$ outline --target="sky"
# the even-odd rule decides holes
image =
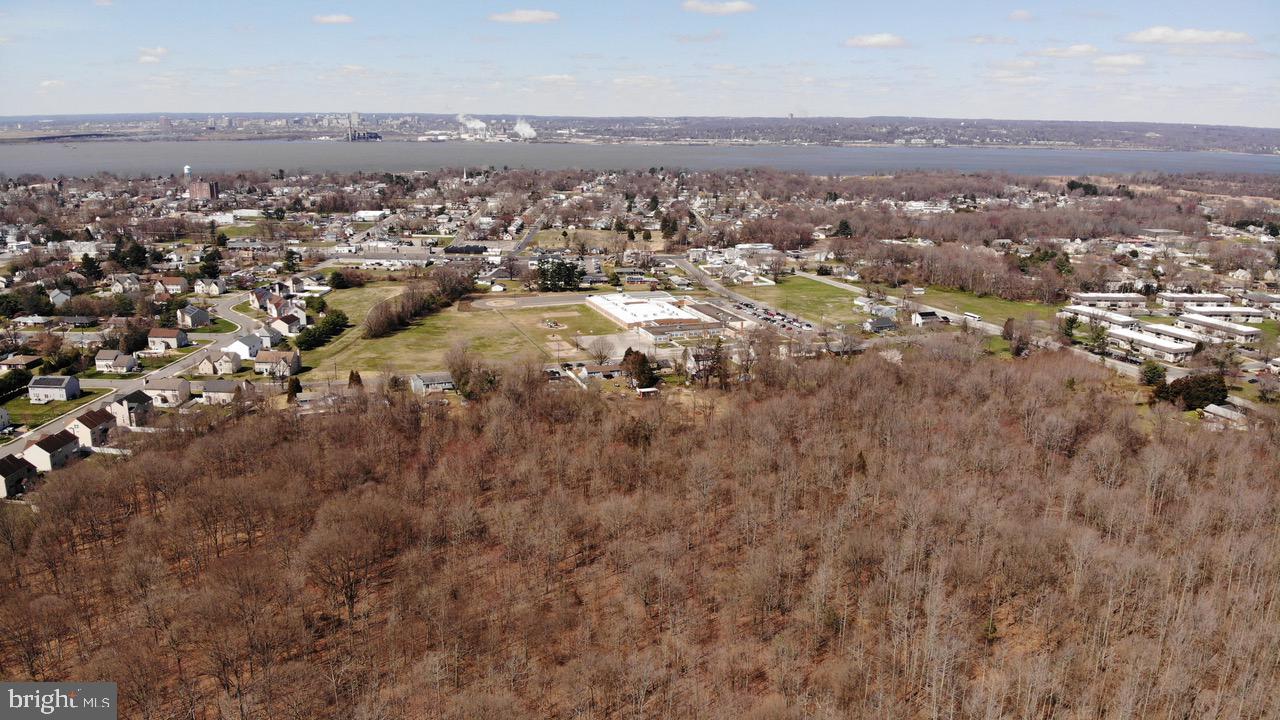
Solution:
[[[1141,121],[1280,127],[1280,0],[1199,0],[904,2],[849,0],[541,0],[434,2],[403,0],[212,0],[188,2],[141,0],[0,0],[0,115],[168,112],[361,112],[562,115],[844,116],[901,115],[933,117]]]

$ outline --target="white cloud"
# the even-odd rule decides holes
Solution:
[[[721,30],[716,29],[704,34],[677,34],[676,38],[678,42],[687,44],[716,42],[722,38],[723,34]]]
[[[897,35],[890,33],[877,33],[873,34],[854,36],[847,39],[843,43],[845,47],[864,48],[893,48],[902,47],[907,44],[905,39]]]
[[[1022,9],[1012,11],[1008,17],[1009,20],[1021,22],[1027,22],[1033,20],[1034,16],[1029,10]]]
[[[616,86],[630,88],[653,88],[666,83],[663,79],[648,75],[635,75],[631,76],[616,77],[611,82]]]
[[[1008,70],[1028,70],[1038,67],[1040,63],[1038,61],[1029,59],[1022,59],[1020,60],[1009,60],[997,62],[992,64],[996,68]]]
[[[549,74],[545,75],[535,76],[531,79],[536,82],[553,85],[571,85],[576,83],[576,79],[573,75],[567,74]]]
[[[1093,60],[1092,64],[1097,70],[1107,72],[1122,74],[1146,65],[1146,60],[1144,56],[1136,54],[1116,54],[1114,55],[1104,55]]]
[[[52,89],[62,87],[66,84],[61,80],[52,79],[41,81],[38,86],[42,89]]]
[[[744,0],[729,0],[718,2],[707,0],[685,0],[681,7],[686,11],[712,15],[729,15],[750,12],[756,10],[755,5]]]
[[[1220,30],[1207,30],[1190,28],[1178,29],[1167,26],[1155,26],[1126,35],[1122,38],[1127,42],[1151,44],[1190,45],[1221,44],[1251,44],[1255,40],[1248,34],[1243,32]]]
[[[969,36],[967,39],[969,43],[977,45],[1007,45],[1016,44],[1017,40],[1011,37],[995,35],[981,34]]]
[[[335,24],[350,24],[354,22],[355,18],[346,14],[329,14],[325,15],[317,15],[312,17],[313,23],[326,25]]]
[[[560,16],[556,12],[544,10],[524,9],[518,9],[507,12],[488,15],[489,20],[496,22],[524,24],[545,23],[559,20]]]
[[[169,53],[168,49],[164,47],[155,47],[149,48],[143,47],[139,49],[139,55],[137,61],[144,64],[151,64],[160,63],[164,57]]]
[[[1074,44],[1063,47],[1053,47],[1045,48],[1035,53],[1040,56],[1056,58],[1074,58],[1094,55],[1099,51],[1098,48],[1090,44]]]
[[[988,74],[987,78],[993,82],[1013,86],[1027,86],[1040,84],[1046,82],[1046,78],[1036,75],[1028,74],[1014,70],[1007,70],[997,69]]]

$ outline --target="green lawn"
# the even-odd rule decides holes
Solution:
[[[23,395],[4,403],[3,407],[9,412],[11,420],[15,425],[25,425],[29,429],[33,429],[71,410],[101,397],[111,391],[107,389],[84,389],[81,397],[65,402],[53,402],[41,405],[31,405],[28,396]]]
[[[990,296],[980,297],[976,294],[930,287],[923,296],[907,295],[906,299],[925,305],[955,312],[971,312],[980,315],[984,321],[999,324],[1009,318],[1021,319],[1030,316],[1037,320],[1052,322],[1060,307],[1035,302],[1011,301]],[[895,291],[895,295],[902,295],[901,291]]]
[[[1276,320],[1266,320],[1258,324],[1254,325],[1262,331],[1262,340],[1264,344],[1269,345],[1275,342],[1280,335],[1280,321]]]
[[[124,374],[99,371],[95,369],[90,369],[76,374],[83,379],[100,379],[104,380],[123,379],[127,379],[137,377],[140,373],[132,373]]]
[[[1173,325],[1175,318],[1169,316],[1155,315],[1137,315],[1135,318],[1147,324],[1152,324]]]
[[[303,353],[303,364],[311,378],[345,377],[351,369],[376,372],[387,369],[402,373],[443,370],[445,353],[456,343],[465,342],[478,354],[490,360],[500,361],[527,354],[549,362],[558,359],[585,359],[585,354],[572,347],[574,336],[617,333],[622,329],[583,304],[524,309],[460,311],[456,306],[418,320],[410,327],[389,336],[370,340],[363,337],[360,325],[370,308],[377,302],[402,291],[402,285],[391,283],[375,283],[362,288],[336,291],[325,297],[329,306],[347,313],[353,325],[342,334],[321,348]],[[547,327],[547,320],[556,323],[559,327]]]
[[[857,296],[852,288],[846,290],[801,276],[788,276],[776,285],[759,287],[739,286],[731,288],[736,292],[798,316],[817,324],[824,321],[828,324],[859,324],[868,317],[854,311],[853,301]]]
[[[254,318],[266,318],[265,314],[257,310],[252,307],[251,301],[247,300],[232,307],[235,312]]]
[[[1012,358],[1011,345],[1009,341],[998,335],[991,335],[984,338],[983,343],[987,350],[995,356],[1007,358]]]
[[[239,238],[255,236],[260,232],[258,224],[252,224],[245,226],[234,225],[226,226],[221,226],[217,228],[217,232],[225,235],[229,238]]]
[[[211,324],[207,326],[188,330],[188,333],[195,334],[216,334],[229,333],[235,331],[237,326],[229,320],[219,317],[211,317]]]

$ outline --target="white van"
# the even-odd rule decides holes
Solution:
[[[966,312],[962,315],[967,319],[974,322],[982,322],[982,317],[975,313],[970,312]]]

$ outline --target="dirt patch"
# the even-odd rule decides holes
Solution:
[[[542,313],[542,317],[545,319],[562,318],[575,318],[579,316],[579,313],[572,311],[566,312],[552,312]]]
[[[553,353],[573,353],[576,349],[572,344],[559,340],[545,342],[546,349]]]

